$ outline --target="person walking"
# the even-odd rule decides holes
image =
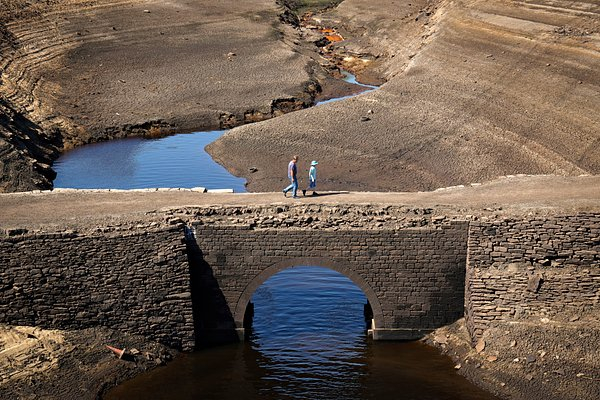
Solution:
[[[317,170],[316,165],[318,165],[317,161],[314,160],[311,162],[311,166],[309,170],[309,184],[307,188],[302,190],[303,196],[306,196],[306,192],[307,190],[311,190],[313,191],[312,195],[314,196],[318,196],[318,193],[315,191],[317,179]]]
[[[298,156],[294,155],[292,159],[288,165],[288,177],[290,180],[290,185],[286,187],[283,191],[284,197],[287,197],[287,192],[291,190],[293,194],[292,198],[298,198],[297,193],[298,187],[297,170],[297,166]]]

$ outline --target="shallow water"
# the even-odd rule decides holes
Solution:
[[[361,83],[356,80],[356,76],[346,71],[342,70],[341,72],[343,77],[342,80],[346,81],[346,82],[360,86],[366,88],[358,94],[368,93],[378,88],[378,86],[370,85]],[[319,105],[333,102],[350,98],[356,96],[357,94],[352,95],[344,96],[338,98],[334,98],[318,102],[316,105]]]
[[[216,347],[182,355],[166,366],[142,375],[110,391],[106,399],[362,399],[447,399],[484,400],[494,398],[474,386],[457,374],[450,359],[441,355],[434,349],[419,342],[374,342],[367,338],[362,308],[366,301],[364,294],[345,276],[326,268],[302,266],[285,270],[267,280],[253,295],[254,315],[252,331],[249,340],[244,343]]]
[[[233,176],[223,167],[214,161],[204,149],[206,145],[214,141],[224,133],[224,131],[212,131],[176,135],[158,139],[132,138],[115,140],[83,146],[65,153],[52,166],[58,174],[54,182],[55,188],[100,189],[182,188],[204,187],[208,189],[232,189],[236,192],[245,192],[245,179]]]

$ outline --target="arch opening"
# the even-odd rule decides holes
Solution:
[[[273,295],[273,290],[277,291],[279,286],[289,291],[297,289],[308,290],[305,300],[297,298],[293,300],[302,304],[291,304],[291,308],[297,311],[309,312],[316,302],[322,298],[329,302],[348,301],[348,298],[340,299],[338,295],[342,296],[347,295],[356,303],[360,304],[362,321],[361,329],[368,331],[376,324],[381,324],[382,318],[381,306],[372,289],[362,277],[347,267],[321,259],[293,259],[278,263],[268,268],[252,280],[240,297],[235,310],[234,317],[240,340],[247,339],[252,332],[251,328],[254,318],[255,303],[252,299],[256,296]],[[294,297],[286,294],[278,300],[284,308],[285,303]],[[284,311],[280,318],[287,318]],[[270,307],[274,307],[277,303],[272,302]],[[304,307],[301,310],[295,307]],[[317,307],[323,308],[322,304]],[[333,317],[332,313],[329,318]]]
[[[246,308],[244,319],[244,332],[247,339],[254,334],[253,326],[255,307],[257,310],[258,330],[262,335],[267,334],[284,337],[281,328],[291,331],[302,332],[316,332],[320,334],[330,334],[334,332],[341,337],[348,332],[365,332],[371,327],[372,309],[366,297],[359,287],[343,274],[324,267],[316,266],[296,266],[279,272],[267,279],[254,293]]]

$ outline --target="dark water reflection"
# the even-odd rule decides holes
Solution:
[[[474,399],[494,399],[490,395],[476,388],[455,372],[451,360],[440,355],[436,350],[418,342],[373,342],[366,337],[363,309],[366,299],[362,292],[347,278],[334,271],[317,267],[295,267],[273,276],[258,289],[253,298],[255,312],[252,332],[248,341],[244,343],[206,349],[190,354],[184,354],[168,365],[138,377],[112,390],[107,399],[425,399]]]

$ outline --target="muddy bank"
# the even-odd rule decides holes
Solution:
[[[0,164],[3,174],[0,191],[12,191],[50,188],[53,176],[48,166],[60,151],[87,143],[129,136],[159,136],[176,132],[221,129],[266,119],[310,106],[325,86],[329,97],[354,91],[354,85],[339,83],[330,88],[335,81],[307,53],[297,50],[298,37],[291,25],[279,22],[285,7],[268,0],[256,0],[248,2],[185,2],[90,0],[65,0],[30,2],[11,0],[0,12],[2,24],[0,98],[6,106],[0,119]],[[15,114],[24,121],[16,124],[11,114]],[[44,167],[27,168],[28,164],[37,163]]]
[[[104,328],[92,328],[79,331],[69,331],[47,330],[33,327],[0,325],[0,398],[7,399],[94,399],[99,398],[110,388],[142,372],[159,366],[173,359],[177,352],[164,346],[148,341],[142,337],[130,336]],[[122,359],[106,347],[107,345],[120,349],[126,348],[126,352]]]
[[[0,192],[11,191],[25,191],[37,189],[52,189],[52,182],[56,175],[51,166],[52,162],[59,154],[62,147],[61,137],[56,130],[44,130],[21,113],[16,111],[0,97]]]
[[[600,391],[600,360],[597,355],[600,344],[600,322],[597,316],[589,313],[562,321],[539,317],[507,322],[488,330],[474,349],[471,345],[470,339],[463,319],[449,326],[439,329],[423,340],[427,343],[438,347],[442,352],[453,358],[458,372],[480,387],[504,399],[527,400],[535,398],[542,398],[552,400],[587,400],[597,398]]]
[[[323,190],[415,191],[488,180],[498,176],[521,173],[571,175],[600,172],[598,101],[600,90],[600,11],[593,1],[576,6],[566,1],[550,5],[544,0],[529,2],[440,1],[380,2],[375,6],[363,0],[347,0],[331,10],[300,15],[272,1],[209,3],[59,0],[32,3],[18,12],[21,2],[14,0],[13,7],[3,11],[2,82],[0,93],[10,107],[27,119],[40,135],[47,135],[57,150],[100,140],[133,135],[162,135],[170,132],[232,127],[254,121],[262,122],[237,128],[207,149],[213,157],[236,175],[247,178],[249,191],[278,191],[286,181],[284,168],[291,154],[298,153],[304,161],[320,159],[320,184]],[[3,169],[7,171],[3,191],[48,187],[53,173],[46,173],[48,161],[2,135]],[[352,99],[307,109],[315,100],[355,92],[355,87],[331,83],[338,64],[354,71],[363,82],[386,82],[379,90]],[[45,144],[32,141],[37,149],[46,149]],[[38,161],[43,167],[23,168]],[[302,176],[308,167],[300,161]]]
[[[367,71],[375,72],[387,81],[380,89],[354,98],[292,113],[273,120],[234,129],[208,148],[209,153],[237,175],[247,177],[250,191],[279,190],[285,186],[285,167],[292,154],[299,154],[301,177],[307,174],[309,160],[320,160],[320,186],[326,190],[414,191],[487,180],[498,176],[517,173],[572,175],[600,172],[599,134],[600,119],[595,111],[600,108],[600,10],[597,4],[588,1],[577,7],[566,1],[548,3],[542,0],[523,2],[479,1],[471,0],[453,1],[379,2],[375,5],[361,0],[346,0],[335,9],[313,18],[312,23],[334,28],[345,40],[332,44],[348,63],[371,62]]]

